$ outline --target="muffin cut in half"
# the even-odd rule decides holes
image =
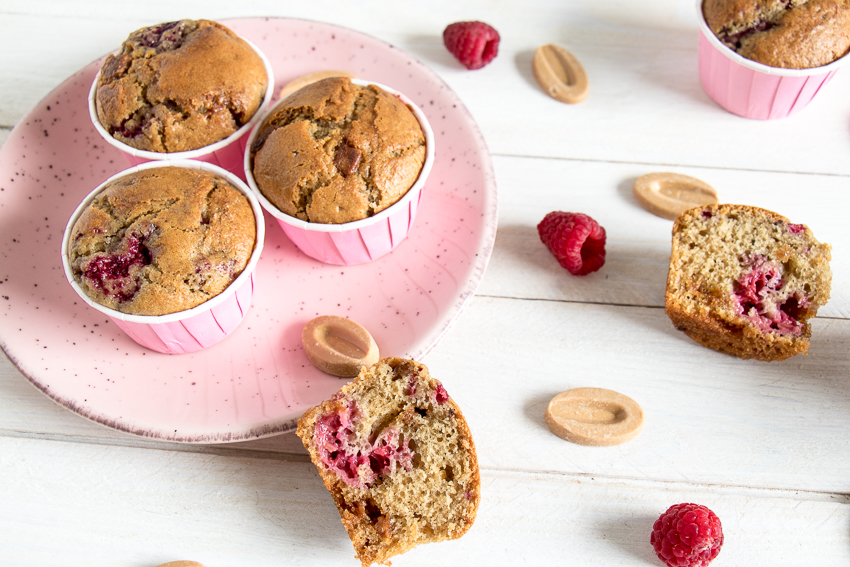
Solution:
[[[423,364],[410,360],[388,357],[361,371],[360,375],[330,399],[307,411],[298,422],[297,432],[335,502],[357,555],[364,567],[376,563],[390,565],[388,559],[420,544],[460,538],[472,526],[480,499],[480,477],[473,440],[465,419],[440,382],[432,378]]]
[[[766,361],[781,360],[807,351],[811,334],[810,320],[829,299],[831,279],[829,245],[818,242],[806,226],[792,223],[776,213],[755,207],[723,204],[698,207],[686,211],[674,222],[671,257],[665,299],[665,310],[675,326],[704,346],[745,359],[753,358]]]

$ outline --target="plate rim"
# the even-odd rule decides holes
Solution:
[[[486,191],[485,205],[480,212],[484,218],[475,259],[471,264],[470,274],[447,309],[442,327],[435,326],[432,341],[410,357],[422,358],[426,356],[442,339],[470,302],[483,279],[494,249],[498,220],[498,194],[495,173],[490,152],[479,126],[461,99],[438,74],[407,51],[372,35],[344,26],[312,19],[268,16],[245,16],[214,20],[226,25],[230,22],[251,21],[261,22],[288,21],[336,29],[368,39],[390,49],[399,51],[418,65],[421,70],[442,87],[465,118],[465,127],[474,140],[482,159],[479,164]],[[196,435],[167,436],[159,432],[135,427],[82,407],[75,401],[58,395],[47,388],[25,370],[22,359],[10,352],[6,340],[0,335],[0,348],[15,368],[34,388],[56,404],[91,422],[115,431],[139,437],[174,443],[203,445],[250,441],[291,432],[296,429],[298,418],[284,418],[268,422],[260,426],[244,428],[238,431],[225,431]],[[80,68],[49,91],[24,115],[19,119],[0,148],[0,156],[7,144],[47,100],[69,83],[106,57],[106,53]]]

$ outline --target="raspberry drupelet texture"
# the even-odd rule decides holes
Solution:
[[[444,44],[449,51],[466,67],[471,70],[480,69],[489,63],[497,56],[500,37],[497,31],[488,24],[478,21],[455,22],[446,27],[443,33]]]
[[[711,510],[704,506],[690,503],[672,505],[654,524],[651,536],[651,543],[658,557],[669,567],[706,567],[719,554],[724,538],[720,520]]]
[[[600,269],[605,264],[605,250],[606,234],[604,229],[593,219],[586,214],[556,211],[547,214],[537,227],[541,240],[564,268],[574,275],[585,275]]]

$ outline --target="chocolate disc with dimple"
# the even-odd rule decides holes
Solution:
[[[536,50],[532,60],[532,69],[534,76],[538,83],[549,96],[564,103],[573,104],[581,102],[587,98],[589,91],[589,82],[585,70],[572,53],[560,46],[553,44],[549,44],[540,47]]]
[[[352,320],[336,316],[320,316],[307,323],[302,332],[302,342],[305,353],[310,361],[319,369],[329,374],[342,377],[356,377],[363,366],[369,367],[379,360],[379,349],[371,334],[364,328]]]
[[[550,401],[545,414],[545,421],[550,430],[559,437],[577,444],[592,446],[608,446],[620,444],[630,440],[639,434],[643,427],[644,421],[643,411],[639,404],[627,396],[611,390],[596,388],[577,388],[560,393]]]
[[[657,172],[643,175],[636,180],[633,187],[633,193],[642,206],[652,213],[663,218],[674,220],[685,211],[694,207],[718,203],[718,197],[715,189],[699,179],[681,174],[666,172]]]

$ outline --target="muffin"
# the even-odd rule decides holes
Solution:
[[[364,567],[376,563],[389,565],[389,558],[409,550],[420,544],[455,539],[466,533],[474,522],[480,498],[480,475],[472,436],[461,411],[440,383],[429,375],[427,368],[418,362],[396,358],[388,358],[360,371],[360,375],[330,399],[307,411],[298,422],[297,432],[337,506],[343,524]]]
[[[269,80],[263,60],[251,46],[223,25],[207,20],[181,20],[141,29],[130,34],[118,53],[109,55],[105,60],[95,87],[94,95],[97,119],[108,134],[118,141],[139,150],[167,153],[195,150],[227,138],[250,120],[258,110],[264,98]]]
[[[426,143],[422,128],[412,110],[397,97],[374,85],[357,85],[346,77],[334,77],[313,83],[297,91],[279,103],[262,122],[251,145],[251,173],[258,189],[271,204],[287,215],[311,223],[341,224],[369,218],[399,201],[417,181],[426,159]]]
[[[703,13],[708,27],[725,45],[742,56],[759,63],[777,68],[800,69],[820,67],[842,57],[850,51],[850,0],[704,0]]]
[[[688,210],[674,222],[672,248],[664,308],[676,328],[704,346],[745,359],[753,358],[766,361],[780,360],[807,352],[811,335],[810,320],[829,299],[831,283],[830,246],[817,241],[809,228],[764,209],[740,205],[709,205]]]
[[[246,195],[223,178],[203,170],[172,166],[143,168],[118,177],[108,183],[83,210],[72,227],[68,238],[67,261],[71,277],[91,300],[103,306],[125,314],[158,316],[185,311],[201,304],[223,292],[245,269],[257,244],[257,225],[251,203]]]

